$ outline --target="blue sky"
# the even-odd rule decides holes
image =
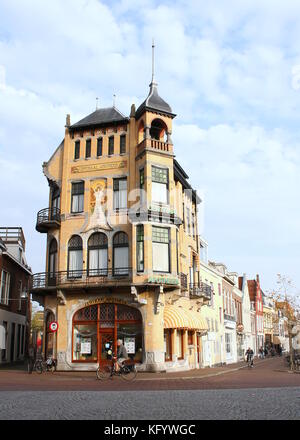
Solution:
[[[130,0],[102,2],[95,0],[26,0],[0,0],[0,187],[1,225],[23,226],[27,241],[27,258],[34,272],[43,271],[45,263],[45,236],[35,231],[36,212],[48,204],[48,186],[41,167],[43,161],[47,161],[64,136],[65,115],[70,112],[73,123],[95,110],[95,97],[100,97],[99,106],[104,107],[112,105],[112,94],[117,94],[116,105],[127,116],[132,103],[139,104],[146,97],[151,76],[151,42],[153,36],[156,42],[156,76],[161,96],[169,103],[176,114],[172,136],[177,159],[188,172],[192,184],[204,198],[202,231],[209,244],[209,259],[226,263],[229,270],[254,276],[259,272],[263,289],[270,289],[276,285],[276,273],[291,276],[296,286],[300,286],[300,205],[299,201],[300,175],[300,26],[300,3],[296,1],[257,0],[165,1]]]

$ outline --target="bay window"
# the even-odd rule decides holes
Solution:
[[[169,228],[164,228],[160,227],[152,226],[152,245],[153,267],[153,271],[159,272],[163,272],[170,273],[170,232]]]
[[[165,169],[154,166],[152,166],[152,201],[155,202],[164,204],[168,204],[168,188],[169,184],[168,169]]]
[[[72,213],[76,213],[83,212],[84,210],[84,182],[75,182],[77,183],[72,183],[71,198],[71,211]]]

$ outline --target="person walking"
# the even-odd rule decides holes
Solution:
[[[253,367],[253,360],[254,354],[253,350],[249,347],[245,354],[247,363],[249,364],[250,362],[250,366]]]

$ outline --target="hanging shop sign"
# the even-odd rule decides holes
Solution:
[[[179,284],[179,280],[178,278],[174,278],[159,276],[153,276],[148,278],[148,283],[163,284],[177,285]]]
[[[128,354],[135,354],[135,339],[134,337],[130,338],[126,337],[128,338],[124,338],[124,345]]]
[[[50,323],[49,326],[49,330],[54,333],[55,332],[58,330],[58,323],[55,321],[54,321]]]

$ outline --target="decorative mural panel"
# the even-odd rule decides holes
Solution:
[[[105,230],[112,230],[111,226],[109,225],[106,213],[107,193],[106,195],[107,185],[106,179],[100,179],[91,182],[89,200],[89,219],[88,224],[85,231],[102,229]]]

